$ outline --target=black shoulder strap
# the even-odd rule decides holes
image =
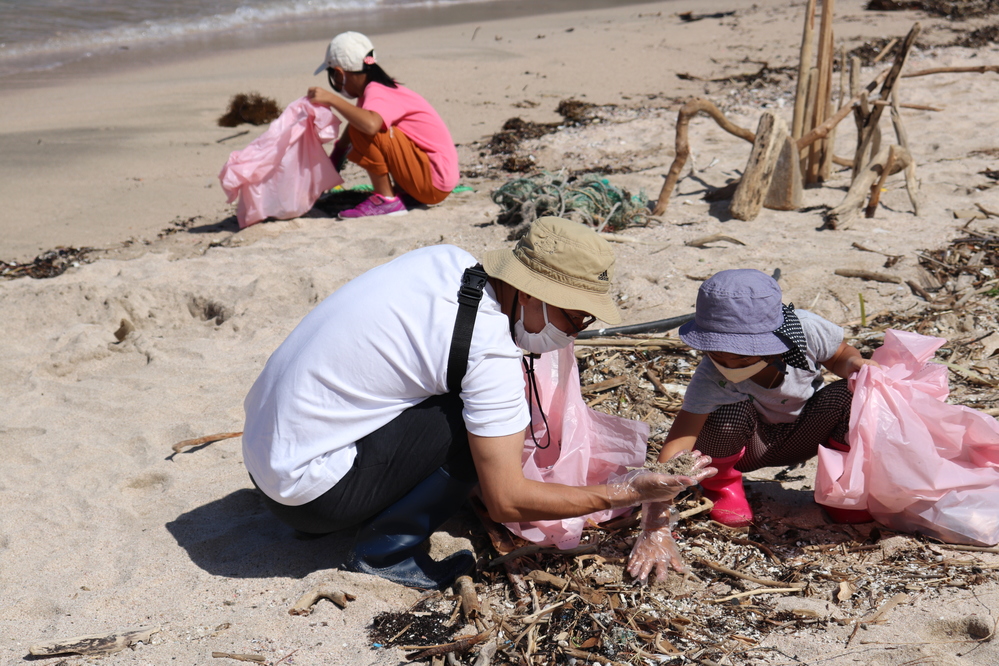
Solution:
[[[447,384],[449,392],[459,392],[467,367],[469,352],[478,305],[481,299],[488,277],[480,263],[465,270],[458,293],[458,310],[453,331],[447,370]]]

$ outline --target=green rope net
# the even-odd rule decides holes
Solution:
[[[492,200],[502,208],[498,220],[502,224],[518,227],[510,236],[518,238],[535,219],[546,216],[562,217],[586,224],[600,231],[612,232],[631,226],[646,226],[651,218],[644,192],[634,197],[626,190],[611,185],[608,180],[598,175],[569,178],[564,171],[557,174],[542,172],[536,175],[510,180],[492,192]]]

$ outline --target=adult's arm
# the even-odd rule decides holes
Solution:
[[[685,488],[714,473],[713,469],[707,468],[708,460],[697,466],[690,476],[675,476],[650,473],[644,470],[629,472],[624,479],[613,483],[589,486],[573,486],[529,480],[523,476],[522,463],[524,432],[520,432],[500,437],[482,437],[469,433],[468,438],[479,481],[482,497],[491,518],[499,522],[517,522],[569,518],[611,508],[637,505],[647,501],[669,501]]]
[[[664,462],[675,456],[678,452],[692,450],[709,414],[696,414],[680,409],[668,433],[659,457],[659,462]]]
[[[858,350],[844,341],[831,358],[821,364],[833,374],[845,379],[857,371],[864,365],[873,365],[879,367],[881,366],[875,361],[863,358]]]
[[[361,108],[338,95],[320,87],[310,87],[307,95],[309,100],[314,103],[330,107],[345,119],[349,125],[366,135],[372,136],[381,130],[384,124],[382,116],[376,112]]]

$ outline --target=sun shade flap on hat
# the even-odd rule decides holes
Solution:
[[[575,222],[555,217],[544,217],[536,220],[514,248],[487,252],[482,264],[489,275],[500,279],[521,291],[556,307],[589,313],[610,324],[621,322],[620,314],[609,292],[615,258],[608,242],[590,228]]]

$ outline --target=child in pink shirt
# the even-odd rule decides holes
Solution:
[[[430,104],[418,94],[400,85],[385,73],[376,61],[373,46],[366,36],[355,32],[345,32],[333,38],[327,50],[326,58],[316,72],[326,71],[332,89],[349,99],[357,98],[356,105],[320,87],[309,88],[308,98],[314,103],[331,107],[349,122],[348,131],[336,143],[331,158],[339,170],[346,158],[367,170],[375,193],[355,208],[342,212],[340,218],[352,218],[376,215],[402,215],[408,211],[398,195],[400,190],[422,204],[434,204],[442,202],[456,185],[459,177],[457,151],[446,125]]]

